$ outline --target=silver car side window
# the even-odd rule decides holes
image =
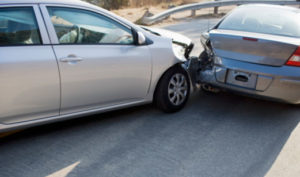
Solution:
[[[72,8],[58,7],[48,7],[49,14],[54,27],[60,44],[128,44],[126,45],[135,43],[133,37],[131,30],[124,26],[109,18],[99,14],[90,11]]]
[[[36,45],[41,44],[41,39],[39,30],[33,9],[32,7],[2,7],[4,8],[0,8],[0,46],[21,45]]]

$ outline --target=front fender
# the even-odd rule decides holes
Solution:
[[[152,68],[151,81],[148,93],[148,95],[147,99],[152,100],[156,87],[160,79],[166,71],[174,66],[179,64],[179,65],[183,64],[188,61],[186,60],[188,59],[177,58],[174,53],[173,51],[172,44],[172,40],[167,38],[152,36],[151,40],[153,40],[153,44],[148,46],[151,54],[152,60]]]

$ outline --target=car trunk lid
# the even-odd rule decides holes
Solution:
[[[296,38],[283,36],[264,34],[248,32],[244,32],[231,30],[211,30],[210,33],[210,38],[213,50],[216,55],[220,57],[253,63],[265,65],[276,66],[283,66],[296,50],[300,44],[300,40]]]

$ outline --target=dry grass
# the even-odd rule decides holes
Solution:
[[[133,22],[134,22],[141,18],[148,9],[152,14],[157,14],[166,10],[172,5],[176,6],[193,3],[200,2],[211,1],[209,0],[165,0],[161,1],[149,0],[130,0],[130,6],[128,7],[124,7],[120,9],[116,10],[111,10],[118,15],[123,17]]]
[[[171,5],[176,5],[174,6],[180,5],[194,3],[199,2],[210,1],[212,0],[129,0],[129,7],[133,8],[140,7],[158,6],[162,6],[162,8],[168,8],[170,4]]]
[[[209,1],[213,1],[211,0],[83,0],[91,3],[105,8],[110,10],[114,9],[127,8],[138,8],[142,7],[151,6],[163,5],[167,7],[170,5],[179,5],[193,3],[198,2]]]

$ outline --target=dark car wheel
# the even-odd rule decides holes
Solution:
[[[182,109],[185,105],[189,97],[190,91],[190,83],[189,78],[185,70],[179,67],[174,67],[166,72],[160,81],[156,91],[154,100],[159,109],[160,109],[165,112],[170,113],[176,112]]]

